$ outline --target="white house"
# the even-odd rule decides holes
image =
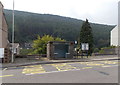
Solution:
[[[120,0],[118,3],[118,24],[111,32],[111,40],[110,45],[113,46],[111,45],[115,46],[119,46],[120,48]]]
[[[111,32],[111,44],[110,42],[111,46],[118,46],[118,26],[116,26]]]
[[[118,46],[119,44],[118,53],[119,58],[120,56],[120,0],[118,3]]]
[[[120,2],[119,0],[118,7],[118,44],[120,47]]]

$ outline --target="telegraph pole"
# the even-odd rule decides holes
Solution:
[[[13,14],[12,19],[13,19],[12,24],[12,59],[11,60],[13,64],[14,60],[14,0],[13,1],[13,9],[12,16]]]

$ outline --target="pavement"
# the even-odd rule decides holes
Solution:
[[[84,62],[95,61],[99,61],[112,60],[116,60],[120,59],[120,57],[119,57],[116,55],[107,55],[103,56],[92,56],[88,58],[84,58],[72,59],[58,60],[46,60],[48,59],[39,60],[41,59],[37,60],[32,60],[34,59],[30,60],[26,58],[16,58],[14,63],[6,63],[2,64],[2,67],[0,67],[1,68],[15,67],[24,66],[30,65],[43,64],[49,64],[58,63],[62,63],[77,62]]]

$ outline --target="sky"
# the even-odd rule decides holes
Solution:
[[[63,16],[79,19],[84,20],[86,20],[86,17],[89,21],[90,22],[102,24],[115,25],[119,24],[118,23],[118,1],[120,1],[120,0],[14,0],[15,4],[15,10],[25,11],[30,12],[44,14],[51,14]],[[13,9],[13,0],[0,0],[4,6],[5,9]]]

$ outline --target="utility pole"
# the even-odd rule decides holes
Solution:
[[[12,27],[12,60],[11,60],[13,64],[14,60],[14,0],[13,1],[13,10],[12,15],[13,13],[12,20],[13,18]]]

